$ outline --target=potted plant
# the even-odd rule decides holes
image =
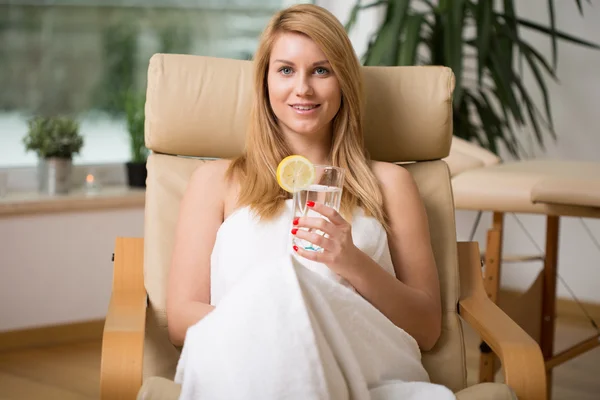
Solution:
[[[38,181],[40,191],[51,195],[68,193],[71,187],[72,159],[74,155],[79,153],[84,143],[83,137],[79,133],[79,123],[68,116],[35,116],[28,121],[28,132],[23,141],[27,151],[35,151],[39,158]]]
[[[370,7],[384,7],[384,19],[372,38],[362,60],[365,65],[442,65],[450,67],[455,74],[456,84],[453,101],[454,135],[469,141],[473,140],[498,155],[498,144],[503,143],[512,156],[519,158],[527,154],[521,143],[528,141],[517,136],[526,132],[520,128],[529,127],[538,145],[543,149],[545,132],[556,138],[551,111],[547,77],[557,82],[557,42],[561,40],[599,50],[599,45],[567,34],[556,29],[555,0],[547,0],[547,10],[550,24],[544,25],[517,16],[514,0],[505,0],[501,3],[487,0],[386,0],[367,2],[357,0],[346,27],[349,31],[355,23],[359,12]],[[547,60],[533,45],[524,40],[521,32],[525,28],[547,36],[552,49],[551,60]],[[523,67],[530,70],[542,97],[542,105],[537,104],[523,80]],[[583,16],[582,0],[573,1]]]
[[[145,121],[145,114],[144,110],[145,104],[145,95],[130,91],[125,96],[125,112],[130,145],[130,161],[126,163],[128,182],[129,187],[145,187],[147,174],[146,165],[147,156],[149,152],[145,145],[144,127]]]

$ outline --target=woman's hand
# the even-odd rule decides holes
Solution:
[[[351,232],[351,224],[346,221],[336,210],[321,203],[317,203],[310,201],[306,203],[311,209],[328,218],[329,220],[319,217],[302,217],[294,219],[292,232],[297,238],[302,239],[322,248],[322,252],[313,251],[307,250],[294,246],[294,250],[301,256],[307,259],[325,264],[333,271],[345,278],[348,269],[353,263],[357,261],[357,257],[361,251],[354,245]],[[298,228],[309,228],[324,232],[327,236],[303,230]]]

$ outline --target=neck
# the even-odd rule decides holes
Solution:
[[[304,156],[314,164],[327,165],[331,163],[330,155],[332,143],[332,136],[329,130],[324,133],[319,135],[311,135],[310,139],[303,135],[292,133],[288,134],[286,140],[292,154],[296,154]]]

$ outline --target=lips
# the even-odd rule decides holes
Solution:
[[[321,105],[319,104],[291,104],[290,106],[296,110],[301,111],[309,111],[319,107]]]

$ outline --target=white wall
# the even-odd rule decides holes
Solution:
[[[143,209],[131,209],[127,210],[43,215],[39,216],[0,218],[0,331],[102,318],[106,315],[112,281],[112,256],[116,236],[143,236]]]

